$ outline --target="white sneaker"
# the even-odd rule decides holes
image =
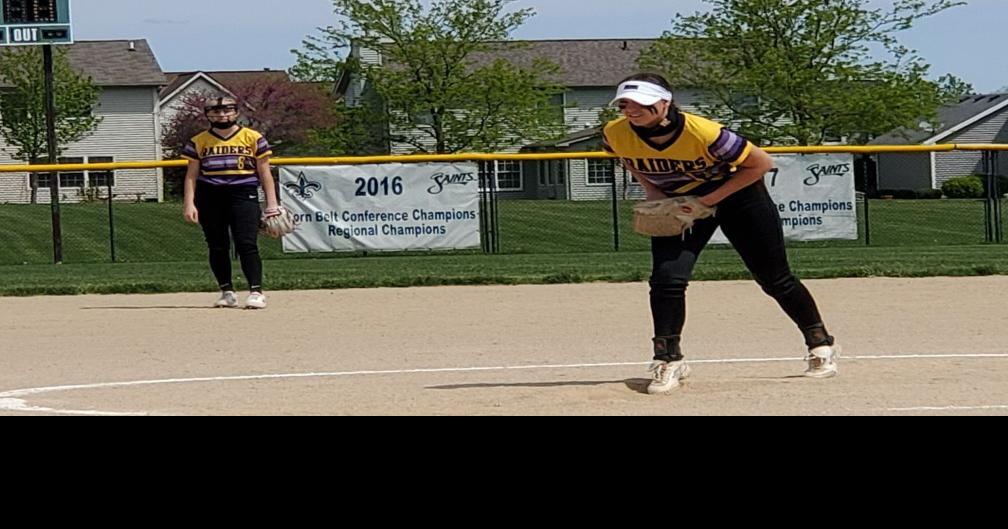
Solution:
[[[681,380],[688,377],[691,370],[684,360],[674,362],[656,361],[648,368],[652,375],[652,380],[647,388],[647,392],[652,395],[662,395],[667,394],[678,388]]]
[[[265,294],[257,292],[251,292],[246,301],[246,305],[245,305],[247,309],[265,309],[267,305]]]
[[[832,346],[822,346],[811,349],[806,359],[808,367],[803,376],[813,378],[830,378],[838,375],[838,362],[840,350],[838,345]]]
[[[220,299],[214,304],[214,308],[234,308],[238,307],[238,298],[235,292],[231,291],[222,292]]]

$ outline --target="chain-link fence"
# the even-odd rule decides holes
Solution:
[[[632,231],[632,207],[644,193],[621,168],[610,160],[567,159],[500,164],[481,172],[481,220],[483,252],[509,254],[601,253],[647,251],[650,241]],[[994,151],[980,152],[975,165],[956,165],[942,173],[942,160],[932,161],[933,153],[922,153],[929,159],[913,158],[904,153],[855,156],[857,239],[790,243],[797,247],[916,247],[1001,243],[1008,223],[1003,214],[1008,187]],[[207,253],[200,228],[183,222],[181,203],[130,202],[131,196],[113,196],[111,202],[105,194],[92,197],[86,202],[61,205],[63,263],[203,261]],[[52,217],[50,205],[0,204],[0,220],[4,226],[0,256],[1,265],[52,263],[53,259]],[[284,254],[278,242],[262,238],[261,252],[266,259],[306,257]]]

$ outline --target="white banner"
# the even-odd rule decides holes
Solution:
[[[765,180],[767,188],[778,208],[785,238],[794,241],[838,240],[857,240],[858,234],[853,156],[848,154],[840,155],[817,154],[813,155],[774,155],[775,168],[766,175]],[[728,244],[727,239],[719,228],[710,242],[717,244]]]
[[[283,238],[283,250],[290,253],[464,249],[480,247],[479,190],[477,167],[473,164],[387,164],[375,165],[314,167],[310,166],[286,166],[280,168],[281,201],[300,222],[296,232]]]

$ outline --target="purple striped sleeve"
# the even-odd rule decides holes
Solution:
[[[256,149],[256,157],[262,157],[269,154],[272,154],[272,149],[268,142],[264,137],[260,137],[257,142]]]
[[[735,162],[743,155],[748,144],[748,141],[740,135],[726,128],[723,128],[715,142],[710,145],[708,151],[715,160],[731,163]]]
[[[180,154],[182,157],[198,161],[199,157],[195,143],[193,141],[189,141],[184,147]]]

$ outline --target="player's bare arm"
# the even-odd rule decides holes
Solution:
[[[195,160],[189,160],[186,174],[184,182],[184,219],[188,222],[195,224],[199,223],[198,211],[195,205],[195,191],[196,183],[200,170],[200,162]]]
[[[279,205],[276,190],[275,180],[272,174],[270,161],[269,157],[264,157],[258,161],[258,170],[260,182],[264,192],[266,200],[266,213],[272,213],[277,212]]]

